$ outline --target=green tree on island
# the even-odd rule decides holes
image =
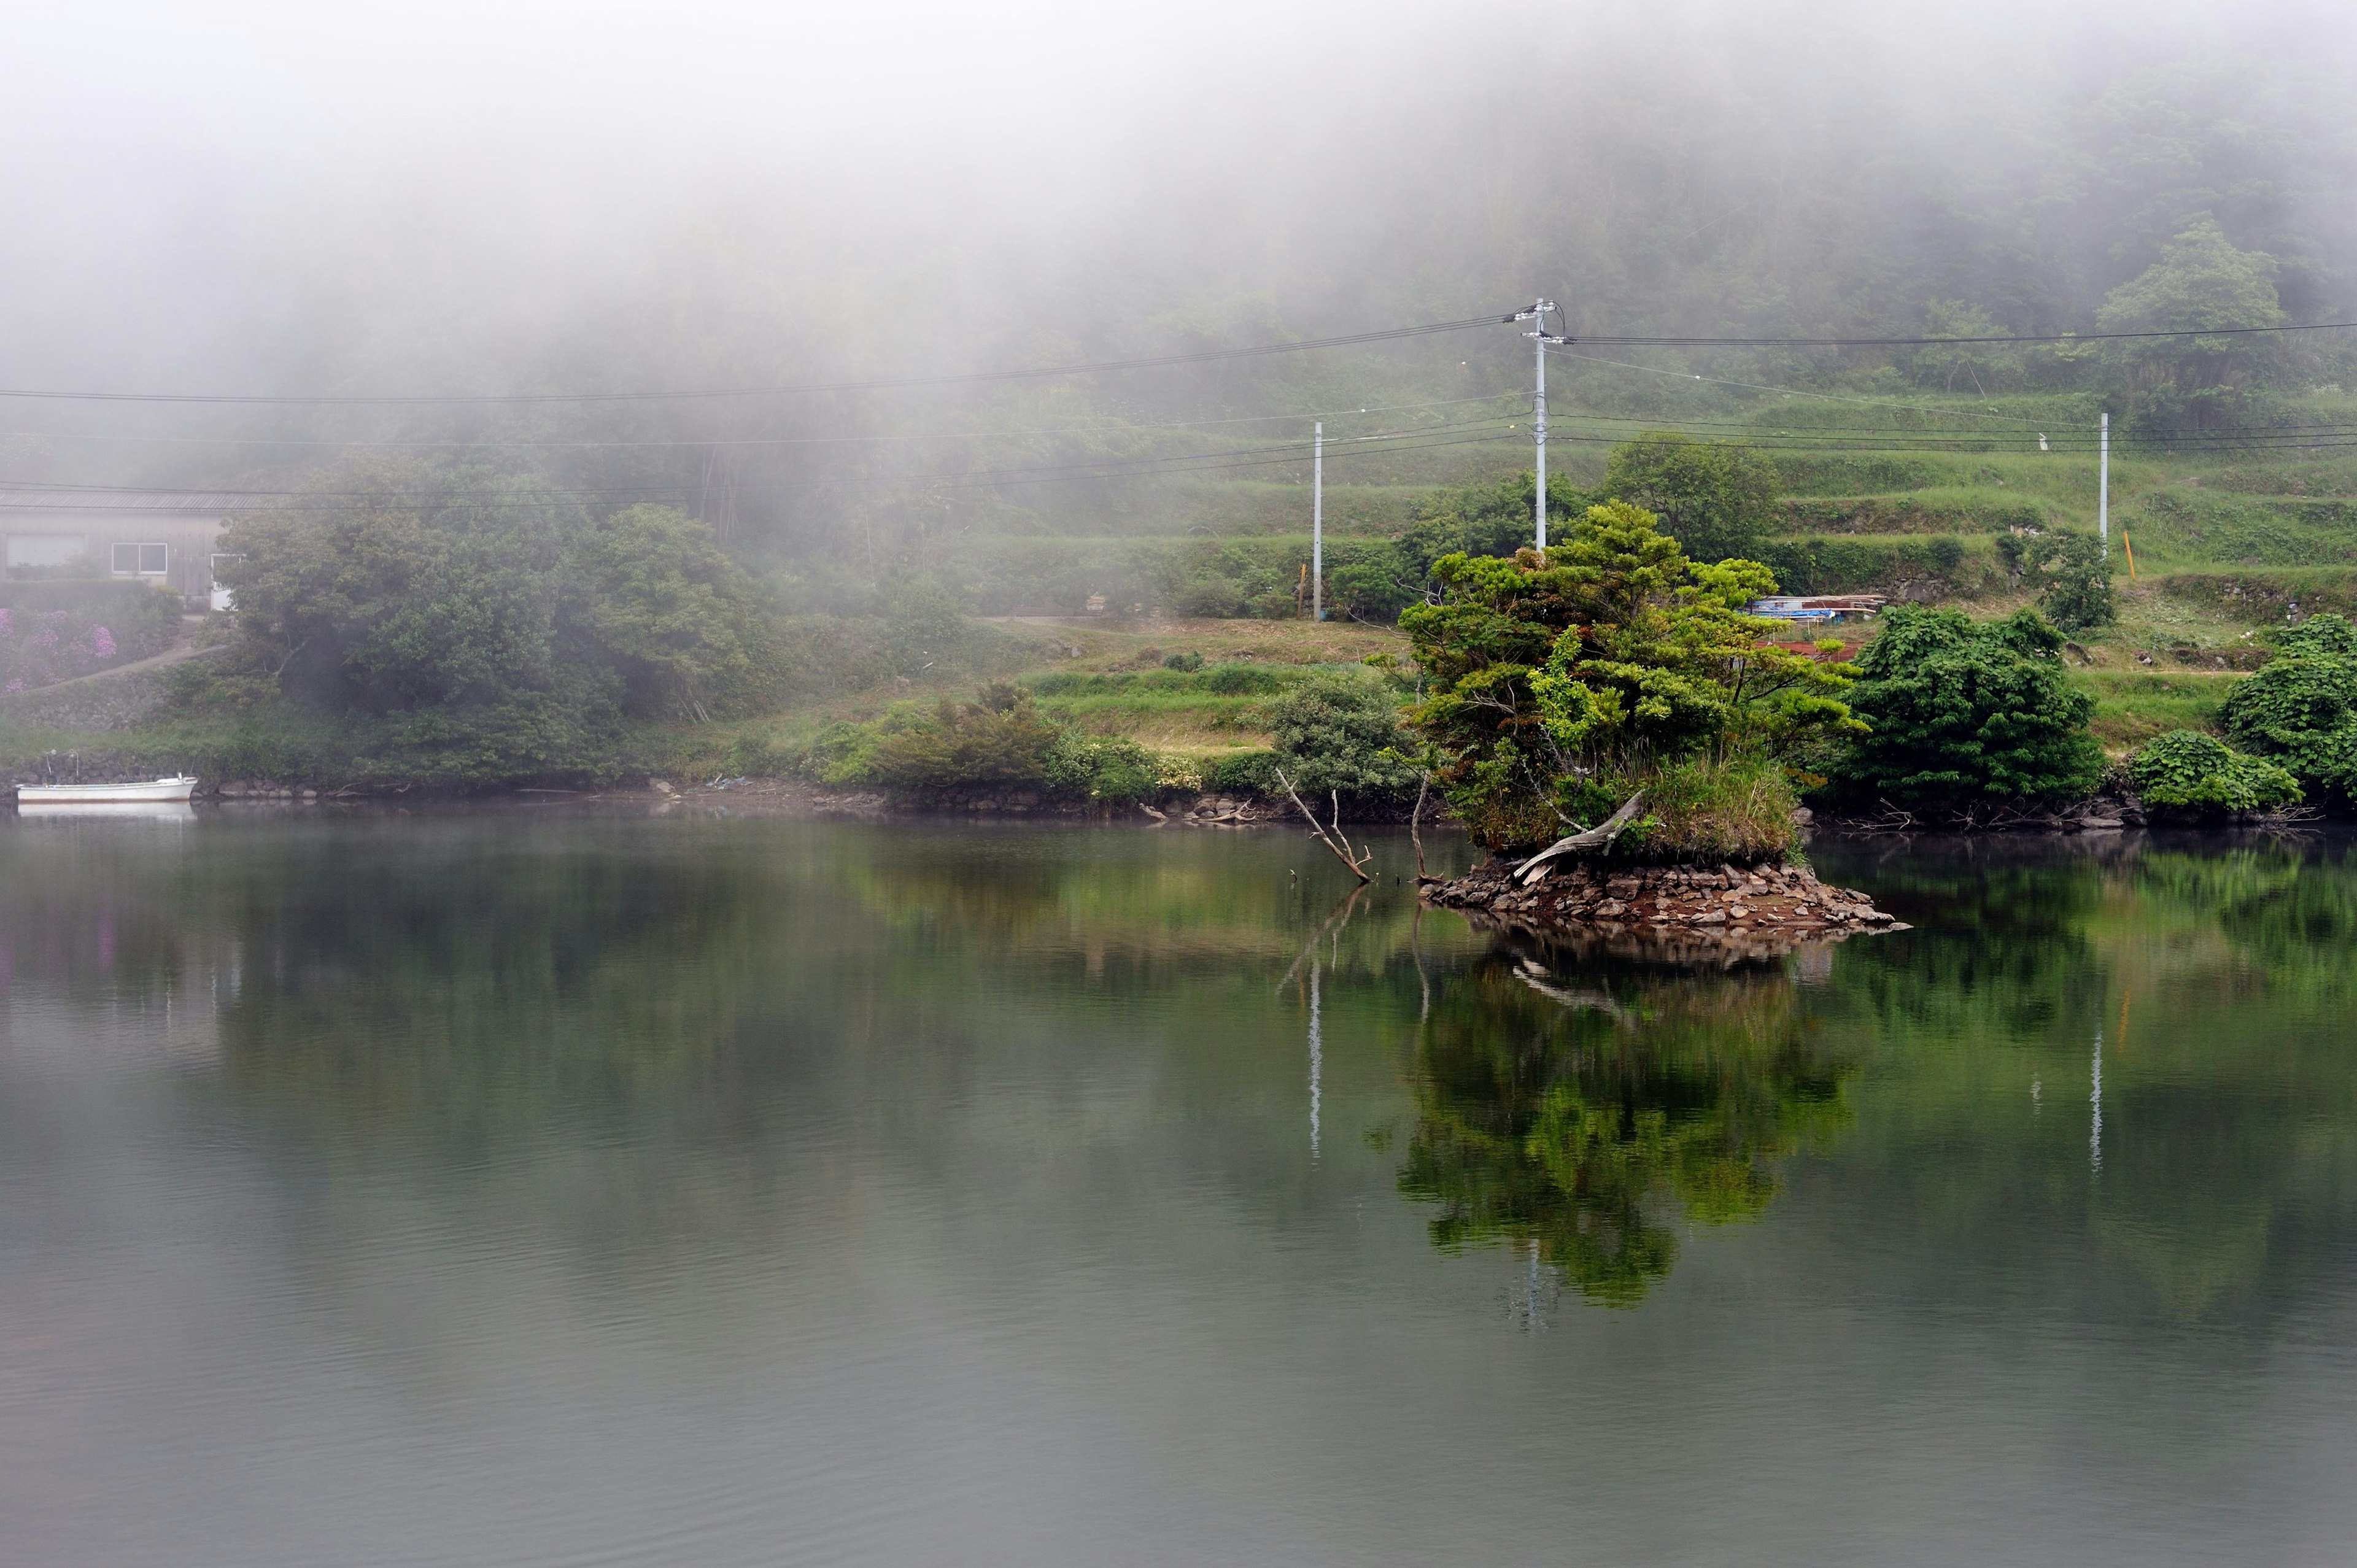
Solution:
[[[1528,1243],[1576,1289],[1600,1305],[1633,1306],[1675,1263],[1678,1221],[1723,1225],[1759,1219],[1779,1191],[1778,1162],[1805,1147],[1827,1145],[1849,1122],[1844,1085],[1857,1065],[1816,1047],[1803,1027],[1796,988],[1781,972],[1676,981],[1632,990],[1610,976],[1536,979],[1515,955],[1501,952],[1475,966],[1438,999],[1417,1050],[1413,1081],[1417,1113],[1397,1183],[1404,1196],[1437,1206],[1428,1233],[1444,1251],[1501,1241]]]
[[[1652,514],[1625,501],[1592,507],[1544,558],[1528,549],[1511,559],[1449,554],[1434,564],[1444,601],[1412,607],[1401,618],[1428,685],[1410,718],[1426,744],[1436,780],[1480,843],[1501,849],[1534,844],[1600,821],[1636,789],[1647,790],[1652,814],[1631,841],[1658,854],[1717,857],[1779,854],[1792,843],[1792,785],[1784,762],[1801,747],[1857,728],[1842,699],[1854,671],[1824,656],[1835,644],[1801,653],[1769,642],[1778,624],[1743,612],[1748,601],[1777,586],[1767,567],[1741,559],[1706,564],[1690,559]]]

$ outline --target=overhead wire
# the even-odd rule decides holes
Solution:
[[[1520,317],[1506,313],[1308,339],[1049,366],[912,376],[716,388],[485,393],[265,393],[137,392],[87,389],[0,388],[0,400],[264,406],[466,406],[602,403],[715,400],[975,385],[1250,359],[1397,340],[1511,323]],[[1679,336],[1653,334],[1567,334],[1568,342],[1597,345],[1694,348],[1840,348],[2061,344],[2272,335],[2357,328],[2357,321],[2244,327],[2012,335],[1837,337]]]
[[[1265,357],[1390,341],[1496,325],[1512,317],[1493,315],[1309,339],[1070,364],[909,377],[890,377],[746,387],[576,392],[353,394],[202,393],[0,388],[0,398],[36,401],[273,406],[379,406],[598,403],[730,399],[970,385],[1113,372]]]

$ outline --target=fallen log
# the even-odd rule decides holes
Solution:
[[[1609,846],[1633,821],[1642,805],[1642,791],[1634,794],[1606,821],[1595,827],[1563,838],[1516,867],[1512,874],[1527,886],[1534,884],[1543,872],[1537,870],[1544,863],[1561,855]]]

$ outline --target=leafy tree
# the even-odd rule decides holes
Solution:
[[[1447,593],[1441,604],[1413,607],[1401,618],[1429,684],[1411,717],[1431,753],[1436,778],[1480,842],[1500,848],[1551,839],[1566,819],[1592,822],[1663,765],[1697,754],[1721,764],[1744,752],[1780,756],[1851,723],[1842,701],[1849,669],[1766,643],[1777,624],[1743,613],[1742,606],[1776,586],[1766,567],[1741,560],[1707,565],[1690,561],[1651,513],[1623,501],[1590,508],[1544,559],[1528,550],[1512,560],[1449,555],[1435,564]]]
[[[2086,728],[2094,700],[2071,687],[2059,661],[2060,635],[2027,609],[1999,622],[1975,622],[1960,611],[1910,607],[1887,611],[1881,628],[1857,660],[1861,678],[1849,695],[1850,708],[1869,728],[1828,762],[1826,770],[1837,793],[1910,803],[1961,804],[1987,800],[2078,798],[2093,790],[2104,774],[2104,755]]]
[[[898,704],[869,725],[836,725],[822,734],[816,744],[821,779],[833,784],[876,784],[918,789],[976,783],[1036,784],[1045,781],[1049,755],[1060,738],[1059,727],[1038,709],[1029,693],[1006,682],[992,682],[970,703],[945,699],[931,706],[915,703]]]
[[[2253,811],[2299,801],[2300,786],[2289,772],[2266,760],[2236,753],[2214,736],[2181,728],[2158,736],[2142,746],[2129,761],[2129,772],[2146,806],[2202,814]]]
[[[1462,487],[1424,504],[1395,542],[1413,582],[1420,590],[1435,562],[1449,554],[1509,556],[1535,542],[1535,481],[1534,472],[1525,471],[1494,483]],[[1592,500],[1561,476],[1551,475],[1548,487],[1549,537],[1554,541]]]
[[[1125,737],[1086,736],[1068,730],[1060,735],[1045,754],[1042,775],[1048,786],[1106,803],[1129,803],[1153,797],[1161,789],[1160,772],[1156,757],[1141,745]]]
[[[2205,214],[2163,246],[2161,259],[2137,276],[2112,290],[2097,315],[2097,327],[2105,332],[2187,331],[2276,326],[2287,320],[2276,293],[2277,263],[2266,252],[2237,250],[2213,218]],[[2262,380],[2282,350],[2266,336],[2235,335],[2127,340],[2106,346],[2138,400],[2138,416],[2144,423],[2212,428],[2236,424],[2248,391]]]
[[[236,595],[235,628],[246,665],[267,673],[286,695],[316,709],[400,718],[393,732],[428,745],[468,735],[558,736],[567,725],[596,730],[619,716],[705,716],[755,701],[773,669],[775,625],[752,584],[697,525],[673,510],[643,505],[599,521],[512,496],[526,481],[479,470],[372,459],[346,466],[287,506],[235,519],[222,535],[222,550],[242,555],[222,572]]]
[[[2340,616],[2321,613],[2277,635],[2276,656],[2251,676],[2236,683],[2224,703],[2222,716],[2228,738],[2249,751],[2276,760],[2307,787],[2347,799],[2357,797],[2357,628]]]
[[[1380,679],[1334,673],[1318,676],[1289,691],[1275,706],[1271,725],[1277,763],[1305,797],[1335,791],[1361,800],[1399,796],[1415,789],[1418,773],[1399,757],[1403,741],[1399,701]]]
[[[1913,375],[1926,381],[1937,381],[1945,392],[1955,392],[1960,377],[1978,395],[2018,377],[2018,352],[1996,340],[2009,335],[2000,322],[1981,308],[1961,300],[1934,299],[1925,306],[1925,333],[1930,338],[1985,339],[1947,344],[1935,342],[1918,349],[1910,357]]]
[[[1405,607],[1421,597],[1426,566],[1414,560],[1407,549],[1388,540],[1360,550],[1328,574],[1329,605],[1350,618],[1374,625],[1391,625]]]
[[[2054,626],[2067,632],[2085,632],[2112,624],[2116,618],[2116,607],[2111,578],[2111,565],[2096,536],[2073,531],[2051,531],[2036,536],[2018,556],[2021,566],[2042,584],[2039,605]],[[2009,534],[2004,542],[2016,542]]]
[[[625,707],[636,712],[709,718],[715,711],[742,710],[761,697],[774,672],[775,624],[748,575],[717,546],[709,531],[673,509],[640,504],[583,530],[568,552],[577,619],[623,679]]]
[[[1608,497],[1631,502],[1654,513],[1690,557],[1702,561],[1757,556],[1771,525],[1781,480],[1771,460],[1742,446],[1702,442],[1675,432],[1652,432],[1613,448],[1602,492]]]

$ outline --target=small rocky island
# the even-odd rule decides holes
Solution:
[[[1455,879],[1429,881],[1420,888],[1424,899],[1496,922],[1561,936],[1586,935],[1638,939],[1653,944],[1666,940],[1742,957],[1785,950],[1803,942],[1910,929],[1858,893],[1824,885],[1804,867],[1790,865],[1693,867],[1555,862],[1521,873],[1522,863],[1500,857]]]

